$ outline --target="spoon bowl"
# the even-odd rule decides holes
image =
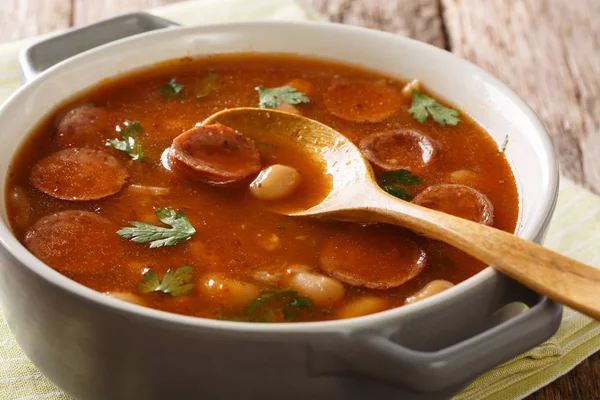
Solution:
[[[332,189],[322,202],[308,209],[285,214],[292,216],[327,218],[347,221],[388,223],[408,228],[416,232],[447,243],[490,265],[541,294],[571,307],[600,321],[600,271],[507,232],[491,227],[420,206],[391,196],[379,188],[370,165],[357,147],[339,132],[319,122],[298,115],[276,110],[255,108],[236,108],[218,112],[207,118],[202,124],[220,123],[242,132],[246,130],[260,133],[259,141],[274,136],[288,138],[304,149],[308,157],[322,164],[326,172],[332,176]]]
[[[284,213],[291,216],[322,216],[326,213],[333,218],[333,213],[343,207],[346,202],[344,198],[354,193],[362,187],[372,185],[374,190],[378,188],[372,168],[360,151],[352,142],[339,132],[328,126],[317,121],[291,113],[270,109],[251,108],[250,107],[224,110],[216,113],[204,120],[203,125],[209,125],[219,123],[241,132],[252,132],[252,139],[268,142],[270,137],[285,138],[291,141],[316,163],[322,165],[323,171],[331,177],[331,191],[322,201],[309,209]]]

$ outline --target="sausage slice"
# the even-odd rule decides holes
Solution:
[[[176,168],[205,183],[215,186],[231,185],[259,172],[261,168],[260,154],[253,141],[234,130],[221,124],[203,126],[197,126],[183,133],[174,139],[169,152],[169,160]]]
[[[417,195],[412,201],[413,203],[486,225],[492,225],[494,220],[493,215],[493,206],[487,196],[468,186],[459,184],[440,184],[429,187]]]
[[[109,114],[106,109],[88,104],[84,104],[72,109],[67,112],[57,124],[57,134],[56,139],[58,144],[62,147],[88,147],[92,145],[105,146],[105,142],[114,135],[114,127],[112,127],[108,118]]]
[[[403,99],[402,95],[398,88],[389,84],[384,80],[375,81],[367,80],[338,80],[331,85],[324,94],[323,100],[326,107],[331,114],[343,119],[354,122],[379,122],[393,115],[401,106]]]
[[[102,271],[110,267],[118,261],[119,238],[115,233],[119,228],[109,220],[92,212],[71,210],[57,213],[41,218],[25,233],[25,245],[36,257],[61,273],[90,273]]]
[[[428,137],[412,130],[404,129],[398,129],[382,132],[374,133],[362,139],[359,143],[360,150],[369,161],[382,170],[387,171],[402,169],[414,170],[430,164],[435,158],[437,151],[433,141]]]
[[[320,266],[328,274],[350,285],[383,290],[397,287],[414,278],[422,271],[426,264],[426,254],[415,241],[411,239],[408,232],[394,227],[379,225],[370,225],[335,235],[325,242],[320,255]]]
[[[85,201],[102,199],[120,191],[129,177],[127,170],[116,158],[102,151],[85,148],[68,148],[55,153],[35,164],[30,172],[30,182],[37,189],[53,197],[64,200],[77,201]]]

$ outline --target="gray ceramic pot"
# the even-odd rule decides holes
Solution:
[[[240,398],[333,399],[386,398],[421,399],[447,398],[481,373],[541,343],[557,330],[562,308],[489,268],[444,293],[414,304],[365,317],[338,321],[290,324],[253,324],[192,318],[140,307],[104,296],[62,276],[32,256],[9,231],[4,211],[0,226],[0,294],[9,325],[22,348],[43,373],[78,399],[221,399]],[[108,44],[68,59],[38,75],[40,71],[75,51],[101,44],[84,42],[86,38],[105,41],[171,24],[144,14],[131,14],[106,23],[75,31],[29,48],[21,57],[24,76],[30,80],[0,108],[1,172],[5,177],[11,158],[28,132],[61,103],[104,78],[177,57],[246,51],[299,53],[361,65],[403,78],[420,78],[433,91],[470,113],[499,143],[509,131],[511,142],[507,154],[516,174],[521,196],[521,214],[517,235],[540,242],[556,201],[558,174],[554,153],[544,129],[532,112],[511,90],[480,69],[442,50],[412,40],[380,32],[334,24],[310,23],[254,22],[158,30]]]

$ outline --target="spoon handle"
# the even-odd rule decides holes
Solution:
[[[397,199],[381,191],[377,191],[381,193],[369,197],[369,205],[343,210],[342,214],[355,220],[374,221],[402,226],[449,244],[486,263],[537,292],[600,321],[600,270],[584,264],[549,250],[537,244],[517,237],[510,233],[403,201]]]

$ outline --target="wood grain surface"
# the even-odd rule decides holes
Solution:
[[[449,50],[481,66],[495,75],[521,95],[543,121],[556,147],[563,175],[600,194],[600,1],[594,0],[299,0],[324,14],[332,21],[365,26],[415,38]],[[89,23],[121,13],[172,3],[179,0],[0,0],[0,42],[10,41],[74,25]],[[595,354],[568,374],[530,396],[529,400],[600,399],[600,354]]]

